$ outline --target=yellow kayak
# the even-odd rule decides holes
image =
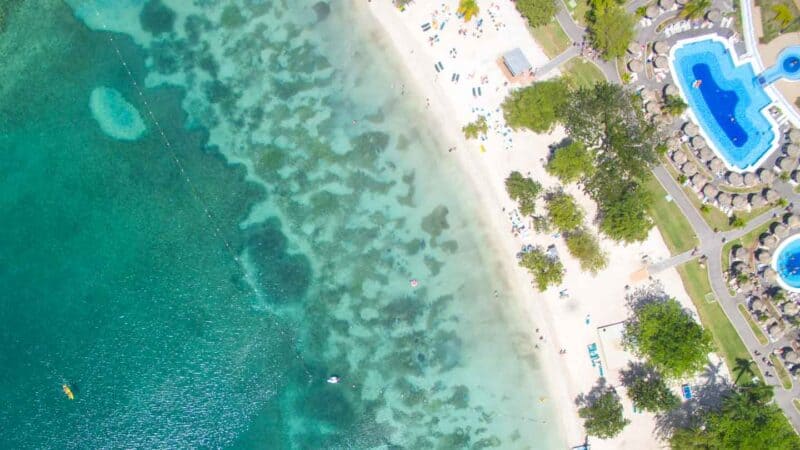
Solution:
[[[63,384],[62,387],[63,391],[68,398],[70,400],[74,400],[74,395],[71,389],[67,384]]]

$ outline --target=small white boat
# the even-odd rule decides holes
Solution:
[[[339,383],[340,379],[340,377],[334,375],[334,376],[329,377],[326,381],[330,384],[335,384]]]

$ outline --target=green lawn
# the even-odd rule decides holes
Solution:
[[[706,298],[707,294],[712,293],[706,269],[701,267],[697,261],[692,261],[677,267],[684,285],[698,312],[703,326],[711,332],[717,352],[723,357],[730,371],[736,366],[735,361],[740,358],[748,360],[752,359],[744,344],[717,301],[709,302]]]
[[[606,80],[603,74],[596,65],[581,57],[574,57],[562,66],[562,71],[575,87],[590,87],[597,83]]]
[[[796,399],[793,399],[792,401],[794,405],[794,406],[800,413],[800,400]]]
[[[754,335],[761,345],[765,345],[769,342],[767,338],[763,333],[763,332],[752,316],[743,304],[738,304],[737,306],[739,310],[742,315],[746,320],[752,331]]]
[[[588,0],[567,0],[566,3],[575,22],[584,27],[586,26],[586,15],[590,8]]]
[[[698,243],[697,237],[688,221],[675,203],[666,199],[667,193],[655,177],[651,174],[646,181],[645,187],[651,194],[653,201],[650,209],[650,213],[659,229],[664,240],[672,255],[682,253],[695,247]]]
[[[550,24],[541,27],[531,28],[531,32],[534,38],[541,47],[548,58],[553,58],[566,50],[570,44],[570,40],[561,27],[554,19]]]
[[[792,387],[792,381],[791,377],[786,369],[784,365],[776,355],[770,354],[769,356],[770,360],[773,364],[775,370],[784,389],[789,391]]]

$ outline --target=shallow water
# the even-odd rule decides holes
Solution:
[[[9,12],[0,41],[0,211],[0,287],[0,381],[6,389],[0,414],[2,448],[191,447],[292,448],[562,448],[530,337],[530,326],[500,274],[499,258],[486,250],[487,238],[464,182],[429,129],[425,115],[378,34],[349,2],[332,2],[329,15],[315,13],[311,1],[67,1],[30,0]],[[117,92],[103,108],[92,107],[92,92]],[[77,398],[71,403],[61,394],[61,383],[71,383]],[[324,382],[332,373],[343,377],[338,386]]]

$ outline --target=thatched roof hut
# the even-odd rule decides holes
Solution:
[[[721,17],[721,12],[717,9],[712,9],[706,13],[706,19],[710,21],[715,23],[720,21]]]
[[[800,355],[799,355],[793,350],[788,350],[782,354],[783,358],[786,362],[787,362],[793,365],[800,363]]]
[[[751,310],[761,312],[759,311],[763,311],[767,308],[766,307],[765,301],[759,298],[756,298],[751,301],[750,308]]]
[[[775,337],[780,333],[780,328],[777,322],[771,322],[767,327],[767,332],[770,336]]]
[[[628,46],[627,49],[628,53],[635,55],[637,55],[641,54],[642,48],[642,44],[639,44],[641,43],[635,41],[631,41]]]
[[[732,203],[732,200],[731,195],[726,192],[720,192],[717,197],[717,201],[721,209],[722,208],[727,208],[731,207]]]
[[[664,86],[664,90],[663,91],[665,96],[678,96],[679,94],[677,87],[673,84],[669,83]]]
[[[632,59],[627,63],[628,69],[632,72],[641,72],[644,68],[643,64],[640,60],[636,59]]]
[[[794,170],[791,174],[791,180],[796,183],[800,183],[800,171],[796,170]]]
[[[783,172],[790,172],[797,168],[798,163],[797,158],[785,156],[777,159],[775,164],[777,168]]]
[[[775,179],[775,174],[770,170],[764,169],[766,168],[760,168],[762,169],[758,169],[757,174],[761,183],[763,184],[767,184],[772,183]]]
[[[780,197],[778,193],[773,189],[768,188],[763,191],[763,195],[765,200],[770,203],[776,202],[778,201]]]
[[[709,199],[713,199],[717,195],[719,191],[716,187],[709,183],[703,188],[702,192],[705,197]]]
[[[745,248],[741,246],[738,246],[733,249],[731,253],[731,257],[735,260],[745,261],[746,260],[748,256],[748,252]]]
[[[689,1],[687,0],[675,0],[676,4],[680,5],[684,5]]]
[[[670,136],[666,141],[668,149],[673,150],[680,150],[681,148],[681,142],[679,138],[675,136]]]
[[[715,156],[713,152],[713,151],[706,147],[701,147],[698,152],[698,155],[701,160],[705,162],[710,161]]]
[[[659,55],[654,59],[653,64],[656,69],[664,69],[668,67],[668,61],[666,57],[662,55]]]
[[[761,264],[767,264],[771,261],[772,255],[770,251],[765,249],[762,249],[757,251],[756,256],[756,261]]]
[[[718,158],[714,157],[708,162],[708,166],[710,170],[714,173],[720,173],[724,172],[725,168],[725,166],[723,162]]]
[[[699,132],[698,126],[694,123],[690,121],[687,121],[683,126],[682,130],[687,136],[692,137],[697,136]]]
[[[681,171],[687,176],[691,176],[697,173],[698,171],[697,167],[696,166],[693,162],[687,162],[681,166]]]
[[[731,271],[735,274],[745,273],[749,271],[749,267],[745,262],[741,261],[736,261],[731,264]]]
[[[648,18],[652,19],[657,17],[659,13],[659,8],[654,4],[648,5],[645,11],[645,16]]]
[[[659,6],[665,10],[667,10],[671,9],[674,5],[675,4],[674,0],[659,0]]]
[[[758,180],[755,174],[751,172],[745,172],[743,175],[743,184],[746,186],[753,186],[757,184]]]
[[[772,232],[777,238],[782,239],[789,235],[789,229],[786,225],[779,223],[778,223],[773,226]]]
[[[763,233],[759,239],[761,245],[767,248],[775,248],[778,242],[778,238],[774,235],[770,233]]]
[[[672,159],[675,163],[680,165],[681,164],[685,163],[688,159],[686,155],[683,151],[677,150],[672,155]]]
[[[796,303],[792,301],[789,301],[784,304],[782,308],[784,314],[789,316],[793,316],[800,312],[800,306]]]
[[[789,131],[788,136],[791,142],[794,143],[800,144],[800,130],[794,128]]]
[[[654,114],[660,114],[661,112],[661,108],[658,102],[654,101],[650,101],[645,105],[645,109],[647,113]]]
[[[752,208],[760,208],[766,205],[766,201],[763,196],[759,193],[752,193],[751,195],[750,193],[748,200]]]
[[[741,186],[743,182],[741,173],[735,172],[731,172],[733,171],[726,173],[726,179],[729,184],[733,186]]]
[[[770,267],[768,267],[764,270],[763,275],[764,277],[767,282],[773,283],[775,282],[777,278],[777,274],[775,270]]]
[[[699,150],[699,149],[706,148],[707,146],[706,140],[701,136],[695,136],[691,138],[691,143],[692,147]]]
[[[800,227],[800,217],[796,214],[787,214],[784,218],[784,222],[788,227],[792,228],[796,228]]]
[[[654,52],[660,55],[666,55],[669,50],[669,45],[664,41],[657,41],[653,44],[653,48]]]
[[[787,155],[791,157],[796,157],[800,156],[800,144],[792,143],[786,146],[784,150]]]
[[[732,194],[732,207],[737,210],[742,210],[747,208],[748,207],[748,203],[746,199],[743,195],[736,194]]]

